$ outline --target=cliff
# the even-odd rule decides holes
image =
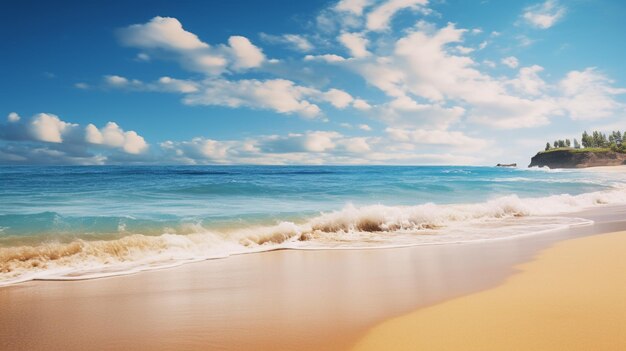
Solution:
[[[553,150],[545,152],[539,152],[533,157],[528,167],[533,167],[535,166],[542,167],[546,166],[550,168],[581,168],[601,166],[609,166],[626,165],[626,153],[613,152],[608,149],[601,149],[597,151],[589,151],[582,149],[568,149],[564,150]]]

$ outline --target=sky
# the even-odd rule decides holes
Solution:
[[[626,2],[619,0],[522,1],[468,0],[212,1],[1,1],[0,7],[0,164],[60,164],[83,165],[124,164],[314,164],[489,165],[516,162],[522,166],[550,140],[579,137],[583,130],[626,130],[626,73],[623,67]]]

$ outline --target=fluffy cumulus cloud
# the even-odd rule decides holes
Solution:
[[[233,65],[234,69],[245,69],[259,67],[265,60],[265,56],[261,50],[250,42],[250,40],[242,36],[232,36],[227,40],[232,50],[235,61]]]
[[[59,143],[63,142],[63,135],[69,133],[74,128],[78,126],[77,124],[73,124],[62,121],[56,116],[51,114],[41,113],[32,118],[27,128],[34,139],[40,141],[55,143]]]
[[[560,4],[558,0],[547,0],[547,1],[527,7],[522,14],[522,19],[535,28],[546,29],[551,27],[566,15],[566,8]]]
[[[133,46],[148,49],[158,49],[178,51],[193,50],[208,48],[210,46],[203,42],[194,34],[185,30],[180,22],[176,18],[156,16],[146,24],[134,24],[120,31],[120,37],[123,43],[129,46]]]
[[[7,119],[8,122],[17,122],[22,118],[16,112],[12,112],[8,114]]]
[[[130,154],[139,154],[145,151],[148,147],[148,146],[144,139],[134,131],[125,131],[113,122],[108,122],[102,129],[98,129],[94,124],[89,124],[85,129],[85,140],[90,143],[95,144],[102,145],[114,148],[119,148]]]
[[[89,123],[85,129],[78,124],[63,121],[59,116],[48,113],[39,113],[26,120],[19,119],[13,121],[9,120],[6,124],[0,124],[0,163],[41,163],[64,164],[101,164],[117,159],[133,162],[133,159],[123,155],[137,155],[145,153],[148,149],[148,145],[143,138],[134,131],[125,131],[113,122],[109,122],[104,128],[100,129]]]
[[[120,29],[118,33],[120,40],[124,45],[149,51],[151,56],[144,52],[140,53],[144,57],[153,57],[173,58],[181,63],[185,67],[191,70],[213,76],[222,74],[228,70],[240,71],[259,67],[267,60],[261,49],[253,44],[248,38],[236,35],[228,38],[228,44],[221,44],[214,46],[202,41],[197,35],[184,29],[180,21],[175,18],[158,16],[143,24],[136,24]]]

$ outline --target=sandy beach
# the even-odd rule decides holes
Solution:
[[[517,267],[522,271],[512,276],[502,285],[489,290],[419,310],[405,316],[390,320],[372,329],[356,346],[354,350],[571,350],[625,350],[626,345],[626,278],[623,274],[626,270],[626,232],[618,232],[566,241],[542,252],[535,261]]]
[[[81,281],[35,281],[0,289],[0,350],[82,350],[86,348],[102,350],[204,350],[209,349],[232,350],[262,349],[281,350],[346,350],[353,346],[371,328],[384,321],[421,308],[498,286],[518,270],[517,266],[532,259],[538,252],[561,240],[626,229],[623,219],[626,207],[611,207],[578,214],[596,221],[595,225],[530,236],[473,243],[370,250],[286,250],[238,256],[127,276]],[[603,255],[600,247],[580,256]],[[564,273],[574,267],[561,266]]]
[[[615,173],[626,173],[626,165],[622,165],[620,166],[605,166],[593,167],[578,169],[588,172],[594,172]]]

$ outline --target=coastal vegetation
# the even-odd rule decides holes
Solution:
[[[579,142],[575,137],[573,140],[568,139],[562,140],[555,140],[553,143],[547,142],[544,149],[545,150],[539,153],[543,153],[566,150],[573,153],[588,152],[612,152],[626,153],[626,143],[624,143],[626,136],[626,131],[623,135],[620,131],[613,131],[607,135],[599,131],[594,131],[591,133],[584,131]]]
[[[604,166],[611,166],[626,165],[626,136],[619,131],[613,131],[607,135],[599,131],[593,131],[591,134],[585,131],[580,138],[580,142],[576,139],[555,140],[553,143],[546,143],[544,150],[539,152],[531,158],[530,167],[569,168],[580,168]]]

